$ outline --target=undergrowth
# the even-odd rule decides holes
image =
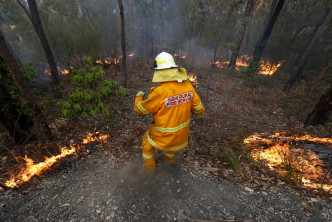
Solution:
[[[56,104],[60,109],[62,117],[79,117],[86,118],[90,116],[94,117],[98,114],[102,114],[107,121],[112,124],[117,119],[112,116],[108,110],[108,105],[115,102],[118,97],[130,95],[128,89],[121,86],[114,80],[105,80],[105,72],[101,66],[94,66],[91,57],[85,57],[85,67],[78,69],[73,69],[71,73],[74,84],[74,88],[72,92],[71,91],[66,99],[59,100]]]

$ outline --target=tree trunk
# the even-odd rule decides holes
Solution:
[[[269,12],[268,16],[269,14],[269,18],[272,16],[276,6],[277,2],[277,0],[273,0],[271,4],[271,5]]]
[[[6,87],[5,82],[0,82],[0,121],[5,128],[6,128],[10,135],[14,140],[17,144],[21,144],[27,138],[31,128],[33,127],[33,121],[30,116],[28,116],[21,112],[22,107],[19,106],[19,102],[13,98]],[[6,66],[3,65],[4,63],[2,58],[0,56],[0,67],[1,79],[3,80],[12,77],[8,70]]]
[[[126,53],[125,36],[125,27],[124,14],[122,0],[118,0],[119,7],[120,11],[121,25],[121,38],[122,56],[122,70],[124,77],[123,87],[127,87],[127,82],[128,74],[127,76],[126,58]]]
[[[330,87],[328,90],[325,94],[323,94],[318,103],[315,107],[313,111],[309,114],[305,122],[305,125],[317,125],[324,124],[328,119],[332,112],[332,83]]]
[[[34,28],[38,36],[45,53],[51,72],[51,76],[53,87],[59,87],[60,78],[58,72],[56,63],[54,59],[52,51],[47,38],[44,31],[39,13],[36,2],[36,0],[27,0],[29,7],[30,12],[31,14],[29,18],[31,19]]]
[[[293,67],[291,70],[291,77],[289,81],[286,84],[283,91],[289,90],[295,83],[298,80],[302,78],[303,71],[307,61],[308,56],[311,52],[316,43],[322,38],[325,32],[330,26],[332,18],[332,12],[331,8],[327,8],[323,16],[323,18],[324,22],[320,25],[321,24],[317,24],[316,28],[314,30],[314,34],[310,42],[308,48],[307,46],[305,52],[301,53],[295,60]]]
[[[236,61],[240,53],[240,51],[243,39],[244,39],[245,34],[247,30],[248,21],[245,21],[243,28],[243,29],[238,40],[237,41],[237,46],[236,51],[232,52],[232,53],[229,65],[228,64],[228,68],[232,68],[236,65]],[[245,18],[250,17],[254,4],[254,0],[248,0],[247,3],[245,13]]]
[[[269,38],[272,32],[274,26],[278,18],[284,4],[285,0],[279,0],[277,5],[272,16],[271,17],[266,27],[265,28],[262,36],[258,41],[255,48],[252,60],[251,61],[249,66],[249,70],[252,70],[257,69],[258,65],[265,48]]]
[[[199,33],[199,37],[200,39],[205,29],[206,23],[206,17],[204,9],[204,2],[203,4],[202,0],[199,0],[198,4],[199,2],[199,4],[201,19],[200,29]]]
[[[3,60],[12,76],[13,81],[18,88],[22,96],[26,101],[32,110],[33,112],[33,117],[35,125],[40,132],[39,133],[40,138],[46,140],[52,140],[52,135],[47,123],[46,122],[42,112],[30,90],[19,68],[15,59],[11,53],[9,48],[6,43],[5,38],[2,32],[0,30],[0,56]]]

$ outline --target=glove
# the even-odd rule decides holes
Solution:
[[[139,91],[136,96],[140,95],[144,96],[145,94],[145,92],[141,91]]]

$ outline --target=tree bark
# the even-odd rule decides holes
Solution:
[[[269,12],[268,16],[269,14],[269,18],[272,16],[276,6],[277,2],[277,0],[273,0],[271,4],[271,5]]]
[[[12,76],[13,81],[18,88],[22,96],[26,101],[29,105],[33,112],[33,117],[35,125],[40,132],[39,133],[40,138],[51,141],[53,139],[52,134],[48,125],[46,122],[42,112],[28,86],[19,68],[15,59],[11,53],[9,48],[5,40],[4,34],[0,31],[0,56],[4,61],[8,69]]]
[[[324,94],[322,96],[312,112],[309,114],[305,122],[305,125],[320,125],[325,123],[328,119],[332,112],[332,83],[331,85],[327,92]]]
[[[236,51],[232,52],[232,53],[229,65],[228,64],[228,68],[232,68],[236,65],[236,61],[240,53],[241,46],[246,32],[247,30],[248,21],[245,21],[242,32],[241,32],[240,36],[237,41],[237,46]],[[245,16],[243,17],[247,18],[251,16],[251,13],[253,9],[254,4],[254,0],[248,0],[247,3],[245,11]]]
[[[128,77],[126,63],[126,52],[125,35],[125,29],[124,12],[123,7],[122,0],[118,0],[119,7],[120,11],[121,25],[121,39],[122,57],[122,70],[124,77],[123,87],[127,87],[127,81]]]
[[[27,0],[29,6],[30,14],[30,16],[28,13],[28,16],[31,20],[34,28],[38,36],[45,53],[51,72],[51,77],[53,86],[55,87],[59,87],[60,80],[60,76],[59,76],[56,63],[54,59],[53,53],[50,46],[47,38],[44,31],[39,13],[36,2],[36,0]]]
[[[252,60],[251,61],[249,66],[249,70],[255,70],[258,65],[265,48],[269,38],[272,32],[274,26],[278,18],[284,4],[285,0],[279,0],[277,5],[266,27],[265,28],[262,36],[258,41],[255,48]]]
[[[332,18],[332,12],[331,8],[327,8],[323,16],[324,21],[321,25],[319,24],[318,23],[314,30],[314,34],[309,44],[306,48],[305,52],[301,53],[295,60],[293,66],[291,70],[291,77],[287,83],[286,84],[283,90],[284,92],[288,90],[294,85],[296,81],[302,78],[303,71],[307,61],[307,59],[312,50],[315,45],[323,36],[325,32],[330,26]]]
[[[206,17],[204,9],[204,2],[201,1],[203,0],[199,0],[198,4],[199,4],[201,19],[200,29],[199,33],[199,37],[200,39],[205,29],[206,23]]]

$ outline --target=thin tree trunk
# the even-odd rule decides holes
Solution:
[[[276,6],[278,0],[273,0],[271,5],[270,10],[268,16],[269,14],[269,18],[272,16]]]
[[[237,42],[237,46],[236,51],[232,52],[232,54],[228,68],[232,68],[236,65],[236,61],[240,53],[240,51],[243,39],[244,39],[245,34],[247,30],[248,21],[245,21],[243,28],[243,29]],[[247,3],[245,12],[245,16],[243,17],[247,18],[250,17],[254,4],[254,0],[248,0]]]
[[[122,70],[124,77],[123,87],[127,87],[127,79],[128,79],[126,63],[126,53],[125,36],[125,27],[124,14],[122,0],[118,0],[119,7],[120,11],[121,25],[121,38],[122,56]]]
[[[293,67],[291,71],[291,77],[289,81],[286,84],[283,91],[289,90],[295,83],[298,80],[302,78],[303,71],[307,61],[308,56],[311,52],[316,43],[322,38],[325,32],[330,26],[332,18],[332,12],[331,8],[327,8],[323,16],[323,18],[324,22],[320,25],[318,24],[315,29],[316,30],[312,38],[308,47],[307,46],[305,52],[300,54],[295,60]]]
[[[42,112],[36,101],[23,77],[23,75],[20,70],[15,59],[11,53],[9,48],[6,43],[5,38],[2,32],[0,30],[0,54],[12,76],[13,81],[18,88],[22,96],[27,102],[31,108],[33,112],[33,118],[35,123],[39,130],[39,135],[41,139],[52,140],[52,134],[48,125],[46,122]]]
[[[317,125],[324,124],[328,119],[332,112],[332,83],[331,85],[327,92],[324,94],[322,96],[312,112],[309,114],[305,122],[305,125]]]
[[[199,37],[200,39],[205,29],[206,23],[206,17],[204,9],[204,2],[203,4],[202,0],[199,0],[199,5],[201,17],[201,21],[199,35]]]
[[[252,70],[257,68],[260,60],[265,48],[271,34],[274,26],[278,18],[284,4],[285,0],[279,0],[277,5],[272,16],[271,17],[266,27],[265,28],[262,36],[258,41],[256,45],[252,60],[251,61],[249,66],[249,70]]]
[[[45,53],[51,72],[51,77],[53,86],[55,87],[59,87],[60,80],[60,76],[59,76],[56,63],[53,56],[53,53],[50,46],[47,38],[44,31],[39,13],[36,2],[36,0],[27,0],[30,12],[30,14],[25,10],[27,12],[28,16],[31,20],[34,28],[38,36]],[[20,3],[21,7],[25,7],[21,5]]]

